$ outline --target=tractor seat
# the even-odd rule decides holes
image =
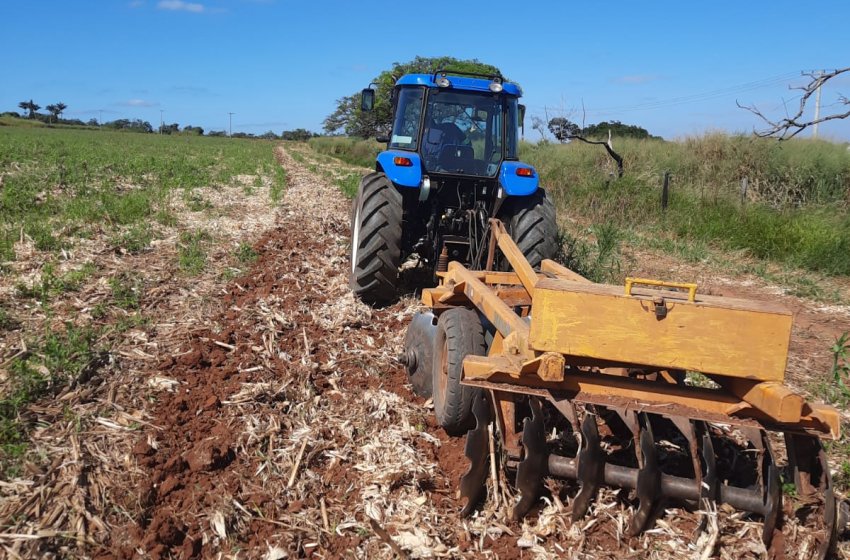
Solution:
[[[458,144],[443,145],[438,160],[438,165],[443,169],[450,172],[455,172],[462,171],[470,173],[475,171],[476,163],[474,156],[474,152],[472,147]]]

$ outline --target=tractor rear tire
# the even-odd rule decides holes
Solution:
[[[479,390],[471,387],[461,385],[463,359],[468,355],[486,355],[487,349],[483,327],[476,312],[466,308],[454,308],[444,312],[439,318],[434,342],[433,359],[432,396],[437,423],[451,436],[461,435],[474,425],[474,417],[471,410],[474,398]]]
[[[351,220],[350,286],[356,296],[369,305],[385,305],[395,300],[397,293],[398,271],[401,257],[402,223],[403,208],[401,195],[383,173],[375,172],[362,178],[352,209]]]
[[[558,250],[558,230],[554,206],[544,189],[540,188],[529,196],[517,197],[512,197],[506,201],[500,215],[506,226],[508,232],[525,257],[534,268],[538,268],[543,259],[554,259]]]

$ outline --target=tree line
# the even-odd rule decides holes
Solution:
[[[227,131],[217,130],[206,131],[200,126],[185,125],[181,127],[178,123],[163,123],[157,127],[142,119],[128,119],[124,118],[101,122],[97,118],[92,118],[85,122],[79,119],[64,119],[60,117],[68,106],[64,103],[60,102],[46,106],[47,114],[38,112],[42,107],[31,99],[19,103],[18,106],[25,114],[14,111],[8,111],[0,113],[0,117],[7,117],[36,120],[49,125],[63,125],[96,128],[149,134],[158,133],[172,135],[180,134],[185,135],[220,137],[228,137]],[[305,141],[320,134],[302,128],[291,130],[286,130],[278,134],[270,130],[262,134],[236,132],[232,134],[233,138]]]

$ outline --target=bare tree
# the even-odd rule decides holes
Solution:
[[[547,140],[546,135],[546,121],[534,115],[531,120],[532,120],[532,128],[540,133],[541,137],[541,140],[545,141]]]
[[[850,117],[850,109],[843,112],[838,112],[808,120],[803,117],[808,102],[812,95],[829,80],[839,75],[850,72],[850,66],[826,72],[803,72],[802,75],[808,77],[809,81],[806,85],[789,88],[802,91],[797,113],[778,120],[774,120],[766,116],[754,105],[746,106],[742,105],[736,101],[738,107],[749,111],[757,116],[767,124],[768,128],[753,133],[760,137],[776,137],[780,140],[790,139],[812,125],[822,122]],[[843,95],[839,94],[837,105],[850,106],[850,99]]]
[[[613,148],[613,146],[611,130],[609,128],[608,133],[608,138],[607,142],[605,141],[589,140],[579,135],[571,135],[567,138],[578,140],[588,144],[601,145],[605,148],[610,157],[617,163],[617,177],[622,179],[624,172],[624,166],[623,159]]]

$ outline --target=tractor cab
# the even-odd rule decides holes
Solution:
[[[432,74],[412,74],[403,76],[397,81],[392,96],[393,118],[391,135],[386,138],[388,155],[380,162],[389,176],[394,174],[383,165],[388,164],[391,169],[396,166],[396,157],[406,164],[405,156],[395,152],[411,152],[417,156],[415,161],[409,158],[411,168],[417,164],[425,175],[449,175],[488,178],[496,178],[503,161],[517,161],[519,136],[524,108],[519,103],[521,88],[497,75],[448,75],[445,71]],[[362,110],[371,110],[374,100],[374,90],[365,89],[362,98]]]

